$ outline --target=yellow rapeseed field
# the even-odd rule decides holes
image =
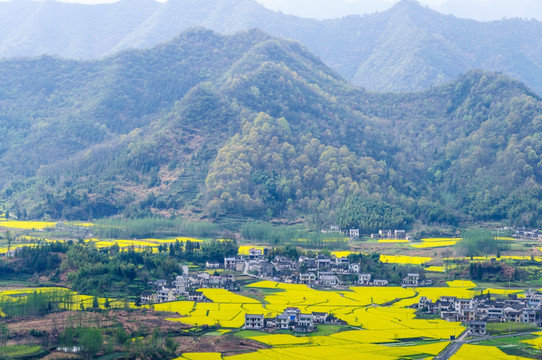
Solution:
[[[442,247],[453,246],[460,240],[462,239],[458,238],[423,238],[422,240],[421,238],[421,243],[415,243],[411,244],[412,247],[419,248],[433,248]]]
[[[12,244],[10,248],[11,250],[15,250],[15,249],[24,247],[29,246],[35,246],[35,244]],[[0,249],[0,254],[4,254],[7,253],[8,249],[8,245],[6,244],[5,246],[1,246]]]
[[[416,244],[411,244],[412,247],[417,248],[430,248],[445,247],[452,246],[456,245],[457,241],[440,241],[438,242],[424,242]]]
[[[38,230],[48,228],[55,228],[56,222],[31,221],[4,220],[6,221],[0,221],[0,227],[9,228],[23,229],[28,230],[33,230],[31,229]]]
[[[532,346],[537,349],[542,349],[542,332],[534,332],[536,333],[532,333],[532,335],[537,335],[538,337],[533,339],[525,340],[521,341],[524,343],[526,343]]]
[[[334,340],[328,343],[320,343],[317,337],[309,337],[306,344],[300,343],[277,345],[270,349],[263,349],[253,353],[235,355],[221,358],[227,360],[234,360],[257,359],[255,360],[284,359],[291,360],[310,359],[324,360],[331,359],[345,359],[349,360],[360,359],[375,359],[392,360],[414,358],[418,359],[428,357],[433,357],[443,350],[448,343],[446,342],[425,345],[411,346],[388,346],[384,345]],[[203,359],[215,360],[220,358],[217,353],[209,354],[211,353],[185,353],[181,359],[192,359],[196,360]],[[259,341],[263,338],[260,336],[255,338]],[[281,337],[287,341],[288,338]]]
[[[267,317],[275,316],[288,307],[298,307],[303,313],[320,312],[331,313],[350,324],[365,329],[339,334],[334,337],[314,337],[311,341],[322,345],[352,343],[395,342],[401,339],[413,338],[446,339],[451,335],[457,335],[463,331],[463,327],[458,323],[451,323],[441,320],[432,320],[416,319],[415,311],[406,307],[418,301],[419,296],[438,298],[438,288],[430,288],[410,289],[394,287],[354,287],[347,291],[323,291],[310,288],[305,285],[279,283],[268,281],[262,281],[248,286],[255,288],[275,289],[278,291],[265,294],[265,305],[254,299],[245,297],[222,289],[200,289],[213,303],[198,303],[182,301],[154,305],[155,310],[176,312],[184,317],[175,321],[195,325],[210,325],[219,324],[225,328],[238,328],[243,325],[245,313],[262,314]],[[264,343],[287,345],[292,337],[270,337],[260,339]],[[464,289],[441,288],[446,295],[446,290],[461,297],[473,296],[474,292]],[[395,300],[403,301],[401,306],[395,304],[383,307],[375,307],[371,305],[382,305]]]
[[[331,255],[336,257],[339,258],[345,258],[352,254],[356,254],[369,255],[366,253],[361,252],[343,251],[333,251],[335,252],[331,252]]]
[[[451,257],[442,259],[445,261],[468,261],[472,262],[489,261],[493,259],[498,261],[503,260],[519,260],[517,261],[525,260],[529,261],[532,260],[538,262],[542,262],[542,256],[527,256],[529,255],[521,256],[516,255],[512,256],[505,255],[507,256],[502,256],[498,258],[495,256],[486,256],[464,257]],[[542,252],[542,247],[538,249]]]
[[[456,354],[451,357],[451,360],[465,360],[480,359],[503,360],[528,360],[527,358],[516,356],[508,355],[497,348],[489,346],[473,345],[465,344],[458,350]]]
[[[446,272],[446,270],[444,266],[429,266],[423,269],[426,271],[431,272],[442,272],[442,273]]]
[[[422,238],[421,241],[424,242],[437,242],[448,241],[452,241],[456,242],[462,239],[460,238]]]
[[[471,289],[476,287],[476,285],[474,282],[467,280],[455,280],[453,281],[448,281],[447,283],[449,287],[456,288],[466,288]]]
[[[390,239],[389,239],[381,239],[377,241],[379,242],[377,243],[409,243],[409,240]]]
[[[380,261],[383,263],[407,264],[414,265],[421,265],[431,261],[433,259],[429,257],[421,257],[401,255],[386,255],[382,254],[380,257]]]
[[[4,302],[15,301],[29,295],[34,292],[43,293],[53,293],[60,298],[58,298],[60,306],[70,311],[80,310],[82,304],[84,308],[92,307],[93,300],[93,296],[83,295],[78,294],[75,292],[65,288],[55,287],[46,287],[42,288],[24,288],[0,291],[0,299]],[[115,308],[123,307],[126,305],[130,307],[135,307],[133,303],[128,303],[126,304],[122,301],[113,299],[109,299],[110,307]],[[104,309],[106,298],[98,298],[99,303],[101,308]],[[0,314],[2,314],[1,309],[0,310]]]
[[[275,347],[283,345],[292,345],[307,344],[311,342],[311,338],[307,337],[298,337],[288,334],[276,334],[272,335],[266,335],[249,337],[250,339],[258,341],[268,345],[274,346]]]
[[[180,301],[150,305],[157,311],[178,312],[183,318],[169,320],[178,321],[196,326],[220,324],[223,332],[242,327],[246,313],[259,314],[269,317],[279,314],[287,307],[295,306],[307,313],[315,311],[331,313],[350,324],[359,328],[336,333],[326,336],[298,337],[287,334],[265,334],[249,337],[272,347],[252,353],[224,357],[218,353],[185,353],[177,359],[191,360],[206,359],[229,359],[233,360],[254,359],[325,359],[334,358],[357,359],[361,358],[398,360],[400,359],[434,357],[448,344],[445,340],[452,335],[459,336],[465,329],[460,323],[448,322],[438,319],[430,320],[416,319],[415,309],[407,308],[423,296],[436,300],[441,295],[453,295],[459,297],[471,297],[476,293],[466,288],[476,284],[468,282],[449,282],[456,287],[440,288],[423,288],[411,289],[395,287],[353,287],[348,290],[336,291],[325,291],[312,289],[304,285],[278,283],[267,280],[249,285],[253,288],[276,289],[266,293],[264,302],[222,289],[200,289],[211,302],[196,303],[191,301]],[[54,291],[72,296],[69,309],[78,310],[82,301],[85,308],[92,305],[92,297],[78,294],[63,288],[28,288],[0,292],[1,299],[15,299],[35,291]],[[509,359],[495,348],[486,349],[467,346],[456,355],[455,360],[471,358],[476,351],[485,351],[496,359]],[[401,339],[437,339],[444,341],[423,345],[411,346],[400,344]],[[113,307],[124,305],[120,302],[110,301]],[[101,307],[106,299],[99,299]]]
[[[255,249],[259,249],[263,252],[265,248],[262,246],[257,246],[245,245],[241,245],[243,246],[239,246],[238,255],[247,255],[248,257],[250,249],[255,248]]]
[[[185,353],[180,357],[173,360],[222,360],[223,358],[221,354],[219,353]]]
[[[523,291],[524,290],[504,289],[497,289],[492,288],[488,289],[485,289],[483,292],[484,294],[489,293],[495,295],[505,295],[522,293]]]

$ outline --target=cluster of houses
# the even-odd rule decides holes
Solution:
[[[315,324],[347,324],[343,321],[338,319],[327,313],[319,312],[313,312],[310,314],[301,313],[300,309],[295,307],[288,307],[280,314],[271,318],[264,318],[264,315],[258,314],[246,314],[243,328],[249,330],[288,330],[300,333],[309,333],[316,330]]]
[[[207,288],[220,288],[230,290],[238,290],[234,275],[228,274],[223,274],[216,276],[205,272],[201,272],[190,275],[187,266],[183,266],[183,274],[176,277],[171,283],[164,279],[160,279],[153,282],[154,291],[147,291],[142,293],[140,299],[142,304],[160,303],[178,300],[179,297],[184,297],[186,300],[200,302],[207,301],[204,295],[201,291],[196,291],[196,289]]]
[[[343,257],[331,257],[324,255],[318,255],[314,257],[300,256],[298,260],[291,260],[284,256],[278,256],[268,261],[266,250],[258,248],[252,248],[247,255],[226,256],[222,267],[220,263],[212,262],[206,262],[207,272],[189,274],[188,267],[184,265],[182,275],[176,277],[171,283],[163,279],[153,282],[154,290],[145,292],[141,295],[141,303],[144,304],[165,302],[177,300],[181,296],[193,301],[206,301],[202,293],[195,290],[201,288],[221,288],[229,290],[235,290],[239,289],[231,272],[242,272],[252,276],[284,283],[305,284],[311,287],[336,287],[356,285],[361,286],[388,286],[388,280],[375,278],[369,273],[362,273],[358,263],[351,263],[349,258]],[[422,280],[419,274],[409,274],[403,279],[402,286],[407,287],[415,287],[432,285],[430,280]],[[219,274],[212,275],[213,270],[221,268],[227,271]]]
[[[55,230],[59,232],[67,232],[72,236],[76,238],[78,238],[85,239],[93,236],[91,232],[89,227],[71,224],[61,222],[57,222],[55,226]]]
[[[278,282],[304,284],[314,287],[333,287],[349,285],[370,286],[388,286],[388,281],[384,279],[373,279],[372,274],[360,272],[360,264],[350,262],[350,258],[342,257],[331,257],[324,255],[318,255],[314,257],[300,256],[297,261],[293,261],[283,256],[277,256],[270,261],[265,258],[265,253],[260,249],[253,248],[249,250],[249,256],[240,255],[225,257],[224,262],[224,268],[230,270],[244,272],[263,278],[271,279]],[[422,280],[419,274],[409,274],[402,280],[402,287],[416,287],[433,285],[431,280]],[[341,279],[349,279],[347,283]]]
[[[441,297],[435,302],[425,297],[420,297],[418,304],[413,305],[421,311],[428,313],[439,314],[444,320],[469,324],[469,331],[471,336],[482,336],[486,335],[486,326],[487,322],[510,322],[536,324],[539,327],[542,323],[542,319],[541,315],[542,307],[542,295],[535,291],[528,290],[525,294],[525,298],[518,298],[517,295],[510,295],[504,299],[491,299],[490,294],[486,294],[477,296],[472,299],[460,299],[455,297],[445,296]]]
[[[408,273],[407,276],[402,279],[402,287],[418,287],[429,286],[433,285],[432,280],[421,280],[420,275],[419,273]]]
[[[329,230],[322,229],[321,232],[324,233],[339,233],[347,237],[349,237],[349,239],[356,239],[360,237],[360,230],[358,229],[349,229],[345,230],[341,229],[338,225],[331,225]]]
[[[412,240],[412,236],[409,234],[407,234],[405,230],[380,230],[378,231],[380,232],[371,234],[371,238],[376,239],[385,239],[404,240]]]
[[[542,239],[542,233],[537,229],[528,228],[524,227],[489,227],[489,226],[485,228],[487,228],[493,232],[497,236],[503,236],[501,237],[511,236],[515,238],[526,239]]]
[[[534,230],[527,229],[524,227],[517,227],[519,228],[515,228],[515,230],[514,237],[521,238],[535,239],[539,239],[542,238],[542,233],[539,233],[538,229],[532,229]]]
[[[263,278],[272,279],[279,282],[303,284],[320,287],[331,287],[347,285],[378,286],[387,286],[389,281],[381,279],[372,279],[372,275],[360,273],[360,265],[355,263],[351,263],[349,259],[345,257],[331,257],[324,255],[318,255],[314,257],[301,256],[296,262],[283,256],[277,256],[270,261],[265,258],[265,253],[260,249],[253,248],[249,250],[249,255],[245,256],[237,255],[224,258],[224,268],[233,271],[242,271]],[[344,278],[347,274],[349,279],[355,279],[347,284],[340,278]]]
[[[379,232],[371,234],[371,238],[376,239],[387,239],[408,240],[412,240],[412,236],[406,233],[406,231],[401,229],[395,229],[393,230],[379,230]],[[349,237],[351,239],[355,239],[360,237],[360,229],[350,229],[346,230],[342,229],[337,225],[331,225],[329,230],[321,230],[322,233],[340,233],[345,236]]]

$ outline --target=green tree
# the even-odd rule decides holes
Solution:
[[[81,349],[81,351],[87,359],[92,359],[96,353],[102,350],[103,346],[103,337],[100,330],[95,328],[82,328],[78,343]]]
[[[99,304],[99,300],[97,296],[98,295],[94,295],[92,303],[92,308],[95,310],[99,310],[100,308]]]
[[[11,232],[11,231],[7,230],[5,235],[8,243],[8,253],[11,249],[11,245],[13,240],[13,236]]]
[[[5,347],[10,336],[10,331],[8,325],[5,323],[0,323],[0,345]]]
[[[457,250],[460,255],[472,257],[475,256],[496,254],[510,245],[504,241],[496,240],[494,235],[491,231],[484,229],[479,228],[475,229],[471,229],[467,230],[462,233],[462,239],[457,244]]]
[[[337,213],[337,223],[344,228],[359,228],[361,233],[367,233],[377,231],[380,229],[402,229],[409,225],[415,219],[398,206],[391,205],[383,201],[359,196],[348,197]]]
[[[169,337],[167,337],[165,341],[165,346],[166,350],[172,353],[175,353],[179,345],[177,342],[175,342],[173,338]]]

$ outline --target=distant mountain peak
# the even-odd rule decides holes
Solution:
[[[93,6],[53,1],[18,0],[0,1],[0,58],[41,55],[46,54],[75,59],[96,59],[113,55],[124,49],[145,49],[175,38],[186,29],[202,26],[221,34],[232,34],[254,28],[259,28],[273,36],[299,41],[324,62],[354,84],[375,91],[403,92],[424,89],[451,81],[466,70],[478,68],[493,71],[501,71],[524,82],[542,95],[542,65],[539,60],[542,47],[542,23],[519,20],[484,23],[441,14],[414,0],[399,0],[388,10],[375,14],[325,20],[306,19],[270,10],[254,0],[168,0],[164,3],[153,0],[122,0],[112,3]],[[468,0],[456,0],[466,4],[462,7],[470,11]],[[254,39],[261,38],[253,34]]]
[[[416,0],[400,0],[393,6],[387,11],[390,12],[407,12],[411,13],[426,12],[437,13],[428,7],[421,4]]]
[[[400,0],[399,2],[398,0],[392,8],[403,8],[416,9],[423,8],[423,6],[416,0]]]

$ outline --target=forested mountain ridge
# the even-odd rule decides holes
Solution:
[[[298,43],[281,40],[255,30],[226,37],[200,27],[186,32],[169,42],[147,50],[130,50],[100,61],[70,61],[46,57],[0,61],[0,139],[1,200],[8,204],[11,213],[23,217],[48,217],[58,219],[86,219],[120,214],[130,216],[189,213],[194,216],[215,218],[233,215],[260,219],[304,217],[313,222],[347,221],[341,215],[349,212],[348,207],[370,206],[391,214],[394,223],[407,225],[416,219],[426,222],[455,223],[466,220],[495,220],[536,226],[540,209],[542,169],[542,102],[528,87],[503,75],[478,71],[467,73],[451,83],[422,92],[407,94],[378,94],[355,88]]]
[[[171,0],[161,3],[150,0],[123,0],[111,4],[85,5],[46,1],[19,0],[0,3],[0,57],[31,56],[46,54],[76,59],[99,58],[129,48],[146,48],[169,40],[190,27],[201,26],[226,34],[257,28],[276,36],[299,41],[341,75],[355,84],[375,91],[397,91],[404,92],[422,90],[451,81],[464,72],[474,69],[503,72],[524,82],[542,95],[542,65],[539,59],[542,51],[542,22],[517,19],[488,22],[478,22],[440,14],[411,0],[402,0],[385,12],[322,21],[295,17],[268,10],[254,0]]]

